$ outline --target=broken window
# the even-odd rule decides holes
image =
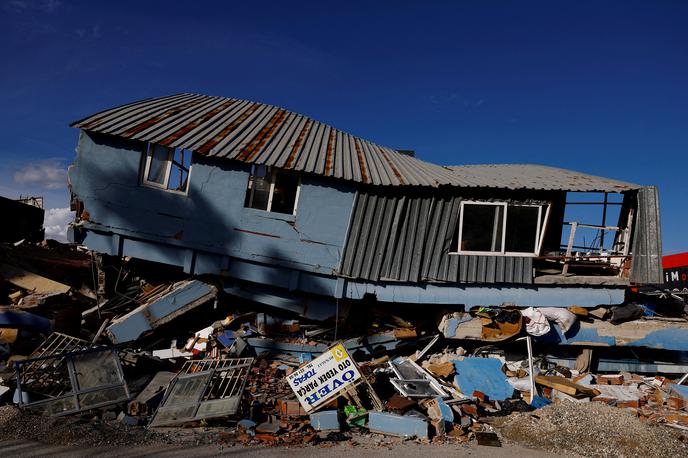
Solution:
[[[275,169],[261,165],[253,165],[249,179],[245,203],[245,207],[286,214],[295,214],[299,190],[299,176],[294,173]]]
[[[144,164],[143,181],[144,184],[172,191],[184,193],[187,191],[191,165],[192,151],[179,148],[171,148],[160,145],[148,143],[146,154],[146,159]]]
[[[42,353],[47,354],[20,361],[15,365],[17,373],[17,390],[23,394],[19,402],[21,406],[27,407],[48,415],[64,415],[127,401],[130,396],[119,358],[115,350],[107,348],[95,348],[59,354],[50,354],[55,350],[70,348],[75,344],[80,344],[79,339],[58,335],[51,336],[43,347]]]
[[[442,397],[448,397],[441,384],[425,370],[409,359],[400,357],[393,360],[388,363],[397,378],[390,378],[390,381],[397,391],[405,397],[413,398]]]
[[[543,207],[539,205],[511,204],[499,202],[462,202],[459,224],[458,252],[470,254],[506,254],[533,255],[538,254],[544,219]]]
[[[622,194],[568,192],[567,197],[559,255],[564,254],[562,274],[569,274],[569,269],[579,275],[617,276],[623,274],[622,266],[630,252],[631,229],[634,216],[634,208],[627,208],[622,212],[624,202]],[[618,225],[610,225],[608,221],[618,221]]]

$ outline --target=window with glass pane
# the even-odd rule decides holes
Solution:
[[[245,207],[254,208],[262,210],[268,210],[271,184],[271,178],[268,174],[268,168],[264,166],[252,166],[252,172],[249,178],[248,188],[246,196]]]
[[[245,207],[287,214],[294,214],[295,210],[299,184],[299,177],[294,173],[283,171],[274,170],[268,167],[253,165],[249,179],[245,201]]]
[[[149,145],[148,172],[146,179],[147,181],[163,185],[166,179],[167,169],[170,152],[169,149],[160,145]]]
[[[170,166],[170,172],[167,185],[167,189],[177,191],[183,192],[187,191],[189,172],[192,152],[190,151],[179,148],[175,150],[171,165]]]
[[[481,204],[463,203],[462,223],[459,246],[460,251],[491,252],[503,252],[502,240],[505,204],[499,204],[495,205],[487,204]]]
[[[145,165],[145,172],[143,175],[143,183],[176,192],[186,192],[188,188],[189,177],[191,165],[192,153],[190,150],[186,150],[179,148],[174,149],[160,145],[148,144]]]
[[[538,241],[539,222],[541,207],[535,206],[508,205],[507,212],[505,250],[506,252],[525,253],[535,253]]]

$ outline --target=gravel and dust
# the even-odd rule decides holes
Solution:
[[[507,442],[556,453],[568,452],[588,457],[648,457],[688,456],[688,437],[685,433],[648,421],[641,420],[629,411],[596,402],[588,403],[563,403],[550,405],[530,413],[520,413],[507,420],[499,429],[499,433]]]
[[[163,444],[170,443],[170,439],[164,435],[141,428],[127,426],[117,421],[104,421],[97,419],[76,416],[70,417],[47,417],[22,411],[13,406],[0,406],[0,440],[19,440],[38,441],[49,444],[87,447],[104,446],[141,445]]]

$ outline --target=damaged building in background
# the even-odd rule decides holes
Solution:
[[[0,211],[12,221],[12,224],[5,224],[0,229],[0,242],[7,242],[12,243],[24,240],[32,242],[39,242],[43,240],[45,233],[43,226],[45,212],[43,206],[43,198],[38,196],[21,196],[16,199],[11,199],[6,197],[0,196]]]
[[[132,427],[215,426],[238,442],[315,443],[332,432],[357,431],[426,440],[436,437],[499,445],[491,418],[535,410],[550,404],[595,402],[634,410],[638,417],[686,430],[688,424],[688,327],[685,293],[686,255],[663,258],[657,189],[542,165],[486,165],[440,166],[418,160],[413,152],[385,148],[283,109],[235,99],[184,94],[135,102],[99,113],[72,124],[80,130],[77,156],[68,174],[76,220],[70,227],[71,244],[21,241],[0,244],[0,293],[8,305],[0,308],[0,400],[52,417],[97,413]]]
[[[322,320],[373,301],[377,303],[461,307],[465,311],[476,306],[591,308],[624,304],[630,287],[662,283],[660,226],[657,189],[561,169],[536,165],[478,165],[445,167],[423,162],[411,154],[380,146],[305,117],[273,106],[227,98],[182,94],[137,102],[98,113],[72,124],[81,130],[76,160],[68,172],[78,218],[70,232],[72,240],[107,255],[128,256],[178,266],[191,275],[211,274],[223,277],[223,290],[234,296],[289,311],[308,318]],[[449,321],[446,337],[463,337],[453,329],[460,317]],[[596,213],[594,221],[578,217]]]

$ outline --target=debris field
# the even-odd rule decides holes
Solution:
[[[226,294],[218,277],[193,277],[163,265],[134,259],[103,256],[79,246],[48,242],[4,244],[0,253],[2,297],[10,304],[0,309],[0,419],[0,439],[24,438],[85,445],[183,442],[304,446],[339,441],[356,442],[376,435],[430,442],[446,442],[501,446],[504,441],[547,450],[594,456],[612,456],[685,454],[688,425],[688,388],[685,376],[593,370],[595,347],[580,347],[573,369],[557,362],[532,339],[546,327],[567,328],[580,321],[605,321],[624,314],[620,310],[473,308],[461,313],[480,322],[484,340],[445,339],[440,329],[446,327],[447,311],[440,313],[382,306],[350,313],[343,319],[319,321],[258,305]]]

